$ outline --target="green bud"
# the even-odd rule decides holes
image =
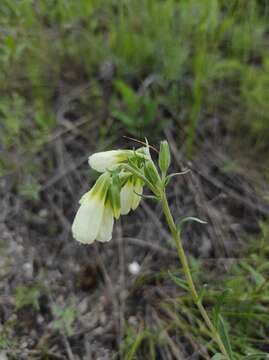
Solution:
[[[170,151],[168,142],[165,140],[166,141],[161,141],[160,145],[159,160],[159,167],[163,174],[166,174],[168,169],[170,165],[171,159]]]
[[[157,170],[155,166],[152,161],[146,161],[144,168],[145,175],[148,180],[149,180],[151,184],[156,185],[160,182],[160,178]]]

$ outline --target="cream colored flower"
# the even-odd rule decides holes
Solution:
[[[132,205],[131,206],[132,210],[134,210],[138,207],[142,197],[143,189],[143,184],[141,180],[140,179],[136,179],[134,182],[134,184],[133,189],[134,193],[132,201]]]
[[[118,219],[120,215],[128,214],[131,209],[135,210],[138,206],[140,202],[143,189],[143,182],[138,178],[132,175],[123,168],[118,169],[117,166],[124,162],[130,161],[133,166],[140,168],[143,166],[145,159],[148,159],[150,155],[147,148],[141,148],[136,151],[132,150],[114,150],[96,153],[89,157],[89,165],[94,169],[103,173],[96,182],[94,186],[90,191],[83,195],[80,201],[80,206],[73,222],[72,229],[73,237],[78,241],[85,244],[92,244],[95,240],[103,242],[109,241],[112,237],[114,218]]]
[[[72,229],[73,237],[78,241],[85,244],[92,244],[95,240],[104,241],[110,241],[113,227],[113,215],[112,220],[108,209],[108,205],[105,204],[106,197],[110,182],[110,175],[106,173],[101,175],[94,186],[90,191],[83,195],[80,201],[80,206],[73,222]]]
[[[131,176],[127,181],[125,185],[122,187],[120,195],[121,213],[123,215],[125,215],[129,213],[131,209],[134,210],[137,208],[141,200],[141,196],[143,191],[143,185],[140,179],[135,179]]]
[[[117,165],[127,160],[128,158],[133,152],[132,150],[113,150],[109,151],[99,152],[94,154],[89,157],[89,165],[95,170],[99,172],[104,172],[112,169]]]
[[[128,180],[126,183],[122,188],[120,194],[120,198],[121,214],[124,215],[128,214],[130,212],[133,198],[133,186],[132,181],[133,180],[129,179]]]
[[[106,242],[111,240],[112,236],[113,227],[114,223],[113,211],[109,204],[105,206],[104,210],[101,224],[98,235],[97,234],[96,240],[100,241],[101,242]]]

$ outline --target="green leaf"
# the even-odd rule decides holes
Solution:
[[[201,301],[202,301],[203,298],[208,287],[208,285],[206,284],[204,284],[198,294],[198,300]]]
[[[166,177],[165,182],[166,187],[170,182],[173,177],[183,175],[189,173],[187,172],[191,172],[190,171],[188,168],[187,170],[180,172],[170,174]]]
[[[220,313],[218,316],[218,328],[220,336],[227,352],[231,360],[233,359],[233,357],[232,350],[228,333],[227,325],[226,325],[224,320]]]
[[[212,313],[213,319],[212,319],[215,326],[218,327],[219,321],[220,310],[222,305],[224,304],[227,298],[233,291],[231,288],[228,288],[226,289],[216,296],[216,303],[212,311]]]
[[[120,80],[118,80],[114,83],[117,90],[120,94],[127,106],[129,110],[129,111],[134,112],[137,110],[138,102],[138,98],[136,94],[132,88],[127,84],[124,82]]]
[[[246,270],[249,271],[253,278],[257,286],[259,286],[263,285],[266,281],[262,274],[261,274],[251,266],[248,264],[244,262],[241,262],[242,267]]]
[[[139,332],[141,333],[138,333],[126,357],[126,360],[130,360],[134,359],[134,355],[135,355],[141,343],[144,338],[145,337],[144,332]]]
[[[119,110],[114,109],[111,114],[112,114],[112,116],[120,121],[125,125],[128,127],[132,127],[135,126],[135,120],[131,117],[125,113]]]
[[[246,360],[262,360],[269,359],[269,355],[265,353],[261,352],[257,353],[250,354],[246,356],[245,357]]]
[[[174,283],[176,283],[179,287],[183,288],[183,289],[188,291],[189,289],[189,287],[186,281],[176,276],[169,271],[168,270],[168,274]]]
[[[142,198],[143,198],[156,201],[157,202],[161,201],[160,200],[157,196],[153,195],[150,195],[140,194],[135,191],[134,192],[134,193]]]
[[[216,353],[211,359],[212,360],[224,360],[225,359],[224,355],[220,353]]]
[[[207,222],[195,217],[187,217],[183,219],[177,224],[177,228],[179,232],[181,232],[185,223],[193,221],[191,222],[197,222],[201,224],[207,224]]]
[[[145,109],[143,119],[143,125],[147,125],[151,123],[154,119],[156,115],[157,109],[157,103],[156,103],[153,101],[148,100],[145,104]]]

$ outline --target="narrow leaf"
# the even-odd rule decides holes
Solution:
[[[262,360],[269,359],[269,355],[265,353],[259,352],[260,353],[256,353],[250,354],[246,356],[245,357],[246,360]]]
[[[189,171],[190,173],[190,169],[186,169],[185,171],[174,173],[169,174],[166,178],[165,181],[165,185],[168,185],[173,177],[183,175],[188,173]]]
[[[168,272],[168,273],[173,282],[183,289],[188,291],[189,289],[188,285],[186,281],[176,276],[169,271]]]
[[[261,274],[251,266],[248,264],[244,262],[241,262],[242,267],[246,270],[249,271],[253,278],[257,286],[259,286],[263,285],[266,281],[263,275]]]
[[[121,111],[114,109],[112,112],[112,116],[122,122],[124,125],[129,126],[134,126],[135,124],[135,120],[131,117],[125,113]]]
[[[142,198],[143,198],[156,201],[159,202],[159,200],[157,196],[151,195],[140,194],[135,191],[134,192],[135,194]]]
[[[183,219],[177,224],[177,228],[179,232],[181,232],[183,228],[184,225],[188,222],[196,222],[202,224],[207,224],[207,222],[195,217],[187,217]]]
[[[216,353],[211,359],[212,360],[224,360],[225,359],[224,355],[220,353]]]
[[[232,350],[229,338],[228,333],[227,327],[222,316],[219,314],[218,318],[219,318],[218,330],[226,350],[231,360],[233,359]]]
[[[203,298],[207,289],[208,285],[206,284],[205,283],[199,292],[198,295],[198,300],[201,301],[202,301]]]

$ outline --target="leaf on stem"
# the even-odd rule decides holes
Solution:
[[[188,222],[196,222],[202,224],[207,224],[207,222],[195,217],[185,217],[187,218],[183,218],[176,226],[177,226],[177,230],[181,233],[184,225]]]
[[[156,201],[157,202],[159,202],[159,198],[157,196],[151,195],[140,194],[135,191],[134,192],[135,194],[142,198],[143,198]]]
[[[202,301],[203,298],[205,294],[207,289],[208,289],[208,284],[204,284],[198,294],[198,300],[201,301]]]
[[[173,177],[177,176],[184,175],[191,171],[190,169],[187,169],[181,172],[173,173],[172,173],[168,175],[165,179],[165,186],[167,186],[170,182]]]

